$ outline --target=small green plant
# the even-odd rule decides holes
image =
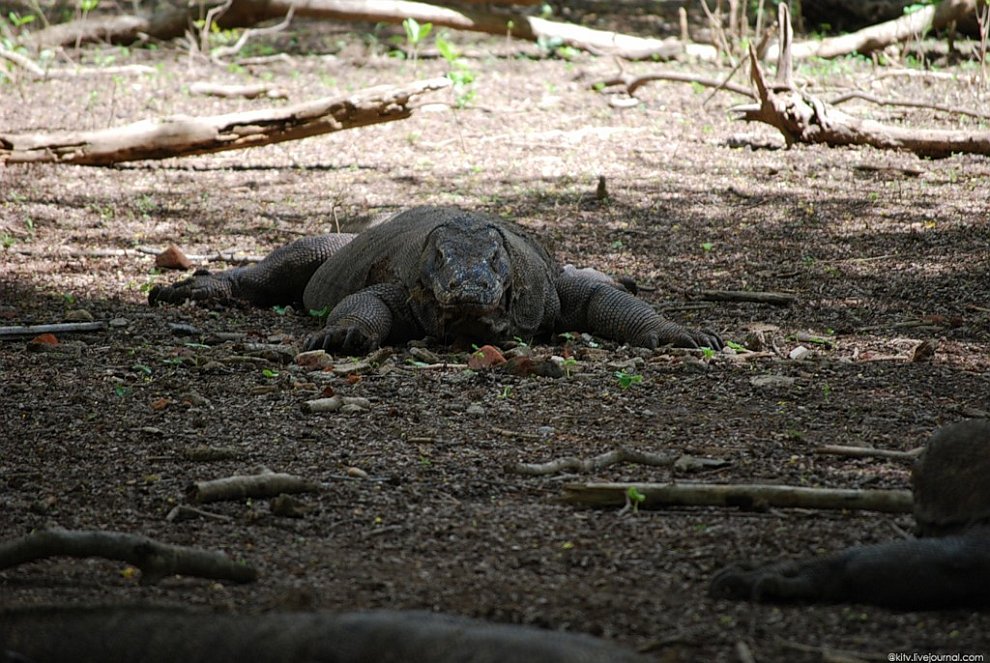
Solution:
[[[16,243],[17,239],[9,234],[5,233],[0,236],[0,244],[4,249],[8,249]]]
[[[565,372],[565,377],[571,377],[572,372],[577,366],[577,360],[573,356],[569,356],[562,361],[562,366]]]
[[[506,400],[510,398],[512,393],[512,387],[509,385],[504,385],[498,397],[500,399]]]
[[[621,370],[616,370],[613,375],[617,380],[620,388],[627,389],[636,384],[640,384],[643,379],[642,375],[628,372]]]
[[[730,340],[726,342],[726,347],[736,351],[744,351],[746,348],[741,344]]]
[[[135,364],[132,368],[136,371],[140,372],[146,376],[152,376],[152,371],[151,367],[143,364]]]
[[[626,491],[626,496],[627,504],[631,509],[632,513],[637,513],[639,505],[646,501],[646,496],[642,493],[634,486],[629,486]]]
[[[476,91],[473,87],[476,75],[467,62],[450,42],[439,35],[435,39],[435,43],[441,55],[447,63],[449,67],[446,77],[453,83],[456,107],[461,110],[476,97]]]
[[[703,242],[700,246],[705,253],[708,253],[712,251],[715,245],[711,242]]]
[[[268,379],[272,379],[278,377],[279,372],[271,369],[262,369],[262,375]]]
[[[321,320],[325,319],[328,315],[331,309],[332,308],[328,305],[318,309],[310,309],[308,312],[310,316]]]
[[[713,358],[716,353],[714,349],[706,346],[700,348],[702,355],[704,359],[709,360]]]
[[[432,30],[432,23],[425,23],[421,24],[410,17],[405,19],[402,23],[406,36],[407,43],[412,53],[412,59],[415,63],[418,57],[418,50],[420,45],[428,36]]]
[[[114,393],[118,398],[122,398],[130,394],[130,389],[122,385],[119,384],[114,386]]]
[[[572,343],[575,339],[575,334],[571,332],[564,332],[557,335],[567,343]]]
[[[65,304],[71,306],[76,304],[77,300],[73,294],[69,293],[62,293],[62,297]]]
[[[7,16],[7,18],[11,25],[19,29],[32,22],[37,18],[32,14],[25,14],[23,17],[14,11],[10,11]]]
[[[287,306],[276,305],[271,308],[277,315],[284,316],[287,312],[290,307]]]

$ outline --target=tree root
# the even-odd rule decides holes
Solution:
[[[141,570],[141,583],[147,585],[156,583],[167,576],[180,575],[231,581],[238,583],[253,582],[257,577],[257,571],[246,563],[233,561],[224,554],[195,548],[165,544],[140,535],[115,532],[50,529],[40,531],[0,544],[0,570],[49,557],[64,556],[79,558],[94,557],[126,562]]]

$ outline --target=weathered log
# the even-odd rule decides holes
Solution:
[[[50,162],[101,166],[136,160],[161,159],[253,147],[314,136],[409,117],[412,111],[408,102],[415,96],[450,86],[447,78],[434,78],[397,86],[378,86],[346,96],[329,97],[287,106],[200,117],[177,116],[156,120],[147,120],[104,130],[43,134],[0,134],[0,163]]]
[[[234,0],[230,7],[216,22],[223,28],[246,27],[267,20],[284,17],[291,9],[297,17],[324,19],[399,23],[408,18],[425,23],[462,30],[510,36],[531,41],[542,39],[553,40],[580,49],[632,59],[674,59],[689,49],[693,57],[714,59],[714,50],[707,46],[684,44],[675,38],[663,39],[645,38],[514,13],[496,13],[455,9],[406,0]],[[109,41],[117,43],[131,43],[146,35],[159,39],[170,39],[183,35],[192,19],[197,18],[205,5],[199,3],[178,10],[163,2],[164,8],[149,16],[91,17],[45,28],[30,36],[31,44],[38,48],[93,41]],[[218,0],[205,3],[206,8],[223,4]]]
[[[253,582],[257,576],[256,570],[247,564],[232,560],[222,553],[188,547],[165,544],[143,536],[118,532],[47,529],[33,532],[20,538],[0,543],[0,570],[45,558],[63,556],[78,558],[95,557],[126,562],[141,570],[141,584],[153,584],[170,575],[180,575],[232,581],[239,583]]]
[[[818,40],[805,41],[791,45],[792,57],[802,59],[811,57],[832,58],[854,53],[867,54],[880,50],[892,44],[917,39],[933,29],[942,29],[976,12],[977,0],[942,0],[936,4],[926,5],[913,12],[892,20],[877,24],[849,34]],[[769,59],[777,58],[783,43],[770,46],[766,54]]]
[[[738,507],[746,509],[785,508],[828,509],[851,509],[898,513],[910,513],[914,507],[910,490],[872,490],[811,488],[782,485],[747,484],[643,483],[588,483],[564,485],[562,501],[571,504],[601,507],[623,507],[626,503],[628,490],[633,487],[646,498],[637,507],[641,509],[656,509],[672,506],[705,506]]]

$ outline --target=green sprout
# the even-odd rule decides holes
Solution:
[[[639,505],[646,501],[646,496],[642,493],[634,486],[629,486],[627,489],[625,494],[628,506],[629,505],[633,513],[637,513]]]
[[[614,376],[618,381],[620,388],[627,389],[633,385],[641,383],[643,379],[642,375],[627,372],[622,370],[614,371]]]

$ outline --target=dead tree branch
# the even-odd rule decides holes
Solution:
[[[703,76],[679,72],[652,72],[654,73],[639,76],[623,75],[596,82],[591,86],[596,89],[601,89],[604,93],[608,88],[622,86],[624,92],[632,96],[638,88],[649,82],[658,81],[665,81],[695,83],[702,86],[717,89],[725,89],[737,94],[753,99],[755,96],[751,90],[743,86],[732,83]]]
[[[943,0],[935,4],[923,6],[919,10],[896,19],[865,28],[853,33],[825,39],[800,42],[792,45],[792,58],[803,59],[812,57],[833,58],[854,53],[867,54],[883,49],[892,44],[917,39],[933,29],[937,30],[945,28],[967,16],[976,13],[977,0]],[[767,53],[769,59],[777,58],[784,47],[782,43],[771,46]]]
[[[769,304],[779,306],[788,306],[798,301],[798,296],[785,293],[773,292],[741,291],[709,290],[704,290],[693,296],[699,299],[709,301],[748,302]]]
[[[614,55],[629,59],[673,59],[682,55],[687,47],[693,57],[715,59],[711,48],[684,44],[675,38],[661,39],[645,38],[513,13],[498,14],[484,11],[460,10],[405,0],[233,0],[230,7],[217,22],[223,28],[248,27],[265,20],[280,19],[293,9],[298,17],[321,19],[400,23],[408,17],[420,22],[462,30],[509,36],[530,41],[548,39],[595,53]],[[195,3],[190,7],[174,8],[163,2],[164,8],[149,16],[124,16],[108,19],[90,17],[40,30],[31,36],[32,44],[38,48],[93,41],[109,41],[117,43],[131,43],[144,34],[161,40],[182,36],[193,19],[197,18],[203,3]],[[213,0],[205,5],[210,7],[223,4]]]
[[[16,326],[6,326],[0,327],[0,338],[27,336],[34,336],[49,333],[57,334],[61,333],[102,331],[107,328],[107,323],[103,321],[95,321],[93,322],[63,323],[44,324],[40,325]]]
[[[738,106],[733,109],[743,120],[760,122],[771,125],[780,131],[789,146],[795,143],[823,144],[831,146],[867,145],[880,149],[908,150],[922,156],[941,158],[957,153],[968,153],[990,155],[990,131],[974,131],[970,132],[890,126],[875,121],[856,118],[830,106],[818,98],[803,93],[795,89],[788,78],[791,57],[790,40],[790,23],[785,4],[780,4],[780,22],[781,48],[778,54],[777,85],[768,85],[754,48],[750,45],[751,77],[758,94],[759,104]],[[951,4],[949,0],[942,4]]]
[[[656,484],[612,483],[565,484],[561,501],[571,504],[600,507],[623,507],[626,503],[628,489],[634,488],[646,498],[638,507],[642,509],[655,509],[671,506],[706,506],[737,507],[745,509],[786,508],[827,509],[855,509],[897,513],[911,513],[913,508],[912,495],[908,490],[819,489],[781,485],[705,484],[679,483]]]
[[[0,544],[0,570],[45,558],[63,556],[78,558],[96,557],[125,562],[141,570],[141,584],[153,584],[167,576],[181,575],[231,581],[239,583],[253,582],[257,577],[257,571],[245,563],[233,561],[224,554],[195,548],[165,544],[140,535],[115,532],[50,529],[33,532],[25,536]]]
[[[218,501],[273,497],[282,494],[289,494],[318,491],[319,487],[316,483],[295,475],[280,473],[264,472],[256,475],[239,475],[210,481],[194,482],[187,487],[186,495],[189,500],[200,504]]]
[[[564,472],[589,473],[622,462],[662,467],[672,467],[679,456],[660,454],[634,450],[624,447],[616,449],[588,459],[582,459],[575,457],[565,457],[542,463],[518,463],[507,468],[509,471],[530,476],[543,476]]]
[[[180,116],[139,122],[105,130],[44,134],[0,134],[0,163],[46,162],[104,166],[123,162],[148,159],[161,159],[253,147],[314,136],[409,117],[413,111],[408,102],[415,96],[450,86],[447,78],[434,78],[397,86],[378,86],[345,97],[328,97],[293,105],[211,116],[192,117]]]
[[[839,445],[826,445],[815,449],[815,453],[823,455],[836,455],[850,457],[873,457],[912,461],[918,458],[923,451],[923,447],[918,447],[908,451],[904,451],[874,448],[870,447],[858,447]]]
[[[952,114],[962,115],[982,119],[990,119],[990,114],[978,111],[927,102],[895,99],[882,99],[870,94],[859,91],[849,91],[829,100],[828,104],[837,105],[853,99],[858,99],[882,106],[901,107],[932,110]]]

